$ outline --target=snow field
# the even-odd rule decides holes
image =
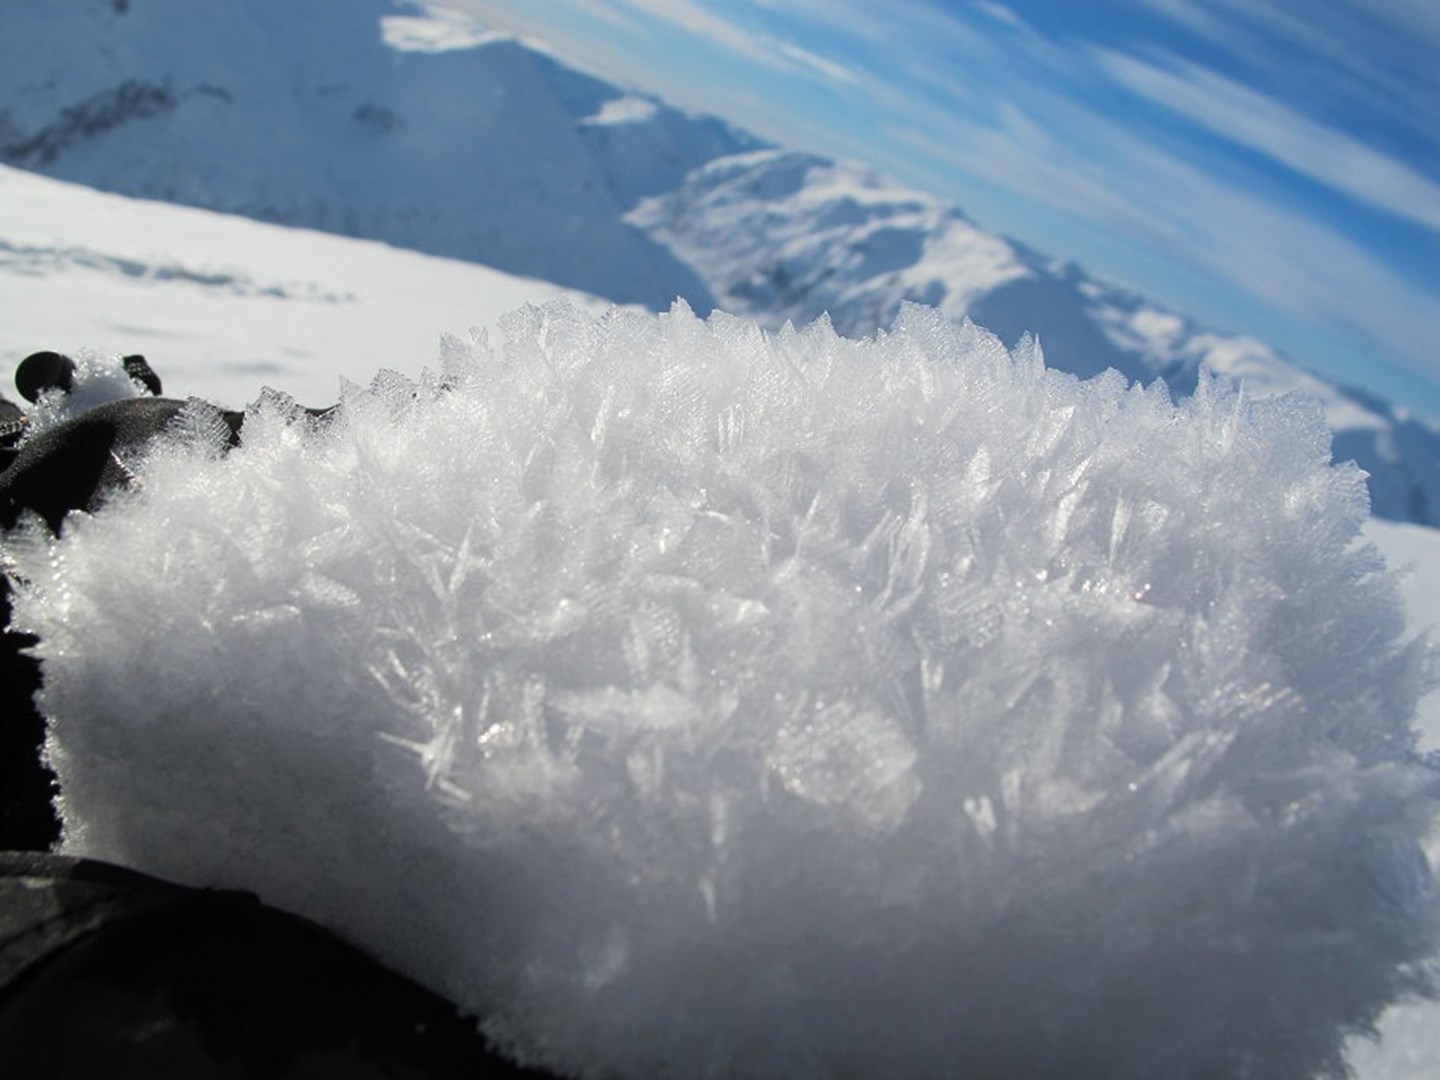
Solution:
[[[1038,351],[909,307],[889,335],[846,341],[825,323],[768,334],[740,319],[615,311],[599,318],[560,305],[520,310],[503,324],[504,347],[449,338],[436,371],[414,380],[384,372],[317,424],[271,393],[248,412],[240,449],[224,456],[198,402],[175,438],[133,465],[140,483],[51,544],[34,531],[7,541],[6,557],[22,580],[16,621],[41,634],[51,758],[61,777],[67,849],[188,882],[240,886],[333,926],[477,1012],[491,1034],[524,1060],[583,1075],[1305,1076],[1341,1070],[1344,1040],[1425,979],[1436,936],[1433,870],[1426,857],[1437,777],[1414,753],[1412,718],[1432,665],[1424,643],[1408,640],[1395,583],[1359,532],[1368,508],[1359,470],[1331,465],[1321,409],[1295,396],[1256,401],[1215,380],[1180,404],[1110,373],[1085,382],[1046,369]]]
[[[432,356],[442,331],[463,332],[473,325],[493,325],[508,310],[562,296],[600,312],[610,305],[538,280],[516,277],[482,266],[397,249],[380,243],[257,222],[202,210],[106,193],[0,166],[0,276],[8,318],[0,320],[1,392],[13,397],[12,367],[34,350],[146,355],[171,395],[195,395],[229,408],[242,409],[267,384],[282,388],[308,407],[334,404],[342,376],[393,366],[415,376]]]

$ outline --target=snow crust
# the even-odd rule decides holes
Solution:
[[[1433,664],[1424,642],[1407,641],[1395,583],[1359,530],[1368,510],[1362,473],[1332,464],[1321,408],[1293,395],[1257,401],[1208,376],[1182,404],[1109,373],[1087,381],[1045,369],[1040,352],[910,306],[887,335],[847,341],[825,323],[768,333],[741,319],[614,311],[599,319],[562,305],[521,310],[503,324],[505,347],[448,339],[437,371],[414,381],[384,371],[319,423],[270,392],[248,411],[240,448],[225,456],[201,406],[138,468],[139,484],[50,544],[36,530],[7,540],[20,624],[41,634],[50,756],[61,777],[66,848],[190,882],[241,886],[331,925],[474,1010],[490,1033],[523,1059],[582,1075],[1304,1076],[1341,1071],[1343,1045],[1394,1000],[1426,989],[1438,929],[1431,835],[1437,772],[1414,752],[1413,714]]]

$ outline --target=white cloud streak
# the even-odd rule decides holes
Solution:
[[[649,20],[668,25],[751,60],[769,66],[788,66],[760,36],[717,14],[695,0],[618,0],[619,4]],[[616,6],[603,0],[586,0],[586,6],[592,9]]]
[[[788,42],[776,41],[774,47],[783,55],[813,70],[832,83],[855,86],[862,82],[861,76],[851,69],[813,52]]]
[[[1208,0],[1131,0],[1250,65],[1255,71],[1286,77],[1276,66],[1277,47],[1283,47],[1295,72],[1290,86],[1298,98],[1306,97],[1318,77],[1327,85],[1341,82],[1375,109],[1397,120],[1431,128],[1440,121],[1440,71],[1433,59],[1440,46],[1440,6],[1432,0]]]
[[[675,30],[694,36],[752,62],[774,69],[812,77],[819,76],[823,81],[840,85],[857,85],[861,78],[848,67],[813,51],[763,32],[750,29],[720,15],[697,0],[571,0],[594,14],[613,13],[617,6],[624,9],[639,21],[666,25]]]
[[[1440,230],[1440,185],[1343,133],[1311,121],[1283,105],[1214,72],[1172,57],[1169,70],[1108,50],[1097,54],[1106,70],[1130,90],[1192,120],[1217,135],[1259,153],[1320,184],[1398,216]]]
[[[1371,341],[1431,380],[1440,374],[1432,344],[1436,330],[1433,300],[1396,271],[1335,230],[1238,186],[1232,185],[1162,150],[1120,124],[1075,105],[1058,106],[1065,131],[1083,130],[1089,152],[1083,161],[1041,124],[1016,107],[1003,110],[999,127],[965,126],[956,127],[951,153],[956,163],[1062,214],[1108,225],[1143,246],[1239,287],[1289,315]],[[915,141],[930,153],[944,153],[945,145],[924,134]]]

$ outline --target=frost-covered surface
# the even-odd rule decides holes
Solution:
[[[9,543],[25,586],[17,617],[42,635],[53,758],[62,777],[67,848],[190,881],[243,886],[336,927],[487,1017],[488,1030],[528,1060],[593,1075],[1301,1076],[1338,1067],[1345,1037],[1423,981],[1437,927],[1428,841],[1437,776],[1410,753],[1426,657],[1406,637],[1395,586],[1357,533],[1367,508],[1360,474],[1330,465],[1320,409],[1296,398],[1253,401],[1209,380],[1178,407],[1161,392],[1045,371],[1038,354],[914,308],[881,340],[843,341],[824,325],[769,336],[737,319],[615,312],[599,320],[559,306],[514,315],[502,351],[452,340],[433,378],[382,376],[318,428],[268,397],[248,415],[240,450],[218,457],[199,417],[141,469],[141,485],[48,547],[34,536]]]

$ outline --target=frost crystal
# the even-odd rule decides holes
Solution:
[[[1319,408],[1293,397],[1257,402],[1216,381],[1182,404],[1109,373],[1086,382],[1047,370],[1034,342],[1009,353],[988,333],[912,307],[878,339],[845,341],[824,323],[776,334],[679,306],[666,316],[525,309],[504,325],[505,347],[446,340],[443,374],[413,382],[385,373],[318,425],[273,395],[248,413],[239,449],[219,458],[182,436],[145,458],[143,482],[47,550],[18,543],[20,621],[42,635],[51,755],[62,779],[67,848],[189,881],[242,886],[327,923],[475,1010],[491,1035],[526,1060],[579,1074],[615,1076],[1301,1076],[1340,1071],[1343,1040],[1399,995],[1422,988],[1436,930],[1433,874],[1423,852],[1437,776],[1414,756],[1410,723],[1428,655],[1405,634],[1391,579],[1356,534],[1368,508],[1359,470],[1333,466]]]
[[[76,358],[69,391],[53,388],[43,391],[27,415],[27,439],[65,422],[99,405],[112,401],[137,397],[146,393],[144,386],[127,372],[120,357],[87,352]]]

